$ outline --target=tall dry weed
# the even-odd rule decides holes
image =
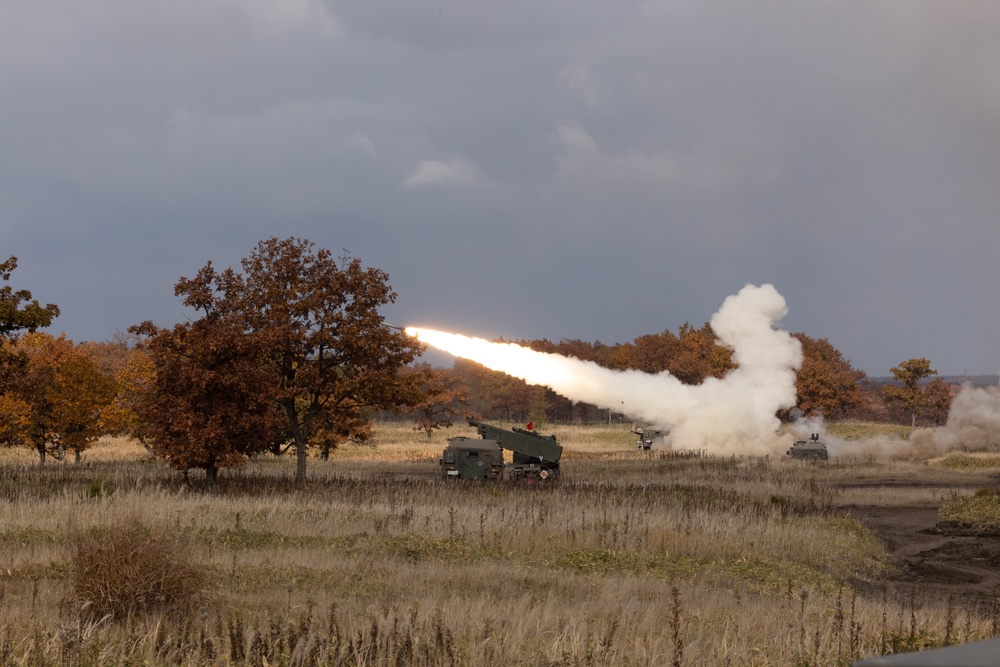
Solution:
[[[107,618],[117,622],[151,614],[188,615],[207,600],[210,584],[208,572],[191,561],[187,544],[175,535],[133,522],[127,522],[120,525],[75,532],[70,538],[69,589],[66,602],[88,621]]]

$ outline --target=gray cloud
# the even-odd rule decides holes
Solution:
[[[182,316],[171,285],[206,262],[235,265],[262,237],[301,235],[388,271],[400,298],[389,314],[393,319],[484,336],[622,341],[689,321],[700,324],[746,282],[773,283],[789,303],[788,328],[828,339],[864,370],[878,376],[906,357],[926,356],[944,373],[991,373],[999,370],[997,276],[1000,150],[999,7],[983,2],[879,1],[866,3],[726,2],[652,2],[370,3],[309,0],[154,0],[139,4],[0,1],[0,250],[22,259],[14,280],[63,309],[57,325],[75,339],[101,339],[144,318],[170,323]]]

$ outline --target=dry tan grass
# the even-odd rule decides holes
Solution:
[[[564,462],[564,480],[553,486],[447,483],[438,479],[436,460],[448,435],[469,435],[456,429],[427,438],[396,425],[380,426],[373,445],[343,445],[331,461],[311,460],[307,487],[294,488],[292,458],[259,457],[239,471],[225,471],[215,495],[187,488],[179,474],[137,455],[122,462],[94,457],[90,467],[0,464],[0,613],[11,641],[0,645],[1,664],[57,663],[93,651],[114,662],[173,664],[297,664],[312,650],[318,664],[573,664],[792,665],[833,664],[882,650],[943,641],[947,629],[973,637],[988,636],[994,620],[986,610],[921,597],[908,590],[881,590],[879,576],[886,557],[870,533],[835,509],[854,493],[842,485],[891,473],[903,480],[938,479],[951,483],[984,473],[910,464],[815,466],[784,460],[650,457],[634,451],[627,428],[555,431],[568,450],[588,453]],[[217,597],[185,622],[155,618],[133,628],[111,624],[84,627],[64,608],[69,539],[73,533],[113,525],[125,519],[158,534],[180,536],[190,544],[193,562],[208,569],[216,585]],[[139,454],[118,442],[101,447]],[[879,498],[891,503],[892,489],[879,489]]]
[[[869,422],[850,420],[830,422],[825,424],[825,428],[828,433],[838,438],[846,440],[854,440],[874,438],[897,438],[903,440],[908,439],[912,431],[911,427],[897,424]]]

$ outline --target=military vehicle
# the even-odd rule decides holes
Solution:
[[[558,444],[554,435],[544,436],[530,429],[515,428],[511,431],[474,420],[469,420],[469,425],[476,427],[481,439],[463,438],[450,438],[448,446],[440,460],[443,478],[474,479],[498,479],[502,475],[511,480],[545,481],[558,479],[559,475],[559,462],[563,448]],[[505,464],[502,454],[503,449],[512,453],[512,463]]]
[[[811,434],[809,441],[796,441],[791,448],[787,451],[787,455],[795,459],[815,461],[821,460],[825,461],[829,459],[826,445],[819,441],[819,434]]]
[[[667,435],[668,431],[656,430],[652,429],[646,424],[639,422],[633,424],[632,432],[639,436],[638,440],[636,444],[636,449],[642,451],[647,451],[651,450],[654,441]]]
[[[504,466],[503,452],[496,441],[462,437],[453,437],[448,440],[448,446],[439,460],[442,478],[476,479],[495,480],[502,478]]]

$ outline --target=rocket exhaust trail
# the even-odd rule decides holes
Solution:
[[[634,371],[614,371],[590,362],[555,354],[538,352],[512,343],[495,343],[479,338],[408,326],[405,332],[438,349],[534,384],[546,386],[570,400],[589,403],[640,419],[670,432],[670,444],[677,448],[706,449],[713,453],[774,454],[789,443],[791,436],[779,438],[776,411],[795,405],[795,374],[802,361],[801,345],[787,333],[773,328],[787,312],[785,301],[772,285],[746,286],[736,295],[728,297],[710,322],[721,344],[731,349],[738,367],[722,379],[710,378],[699,386],[685,385],[668,373],[650,374]]]

